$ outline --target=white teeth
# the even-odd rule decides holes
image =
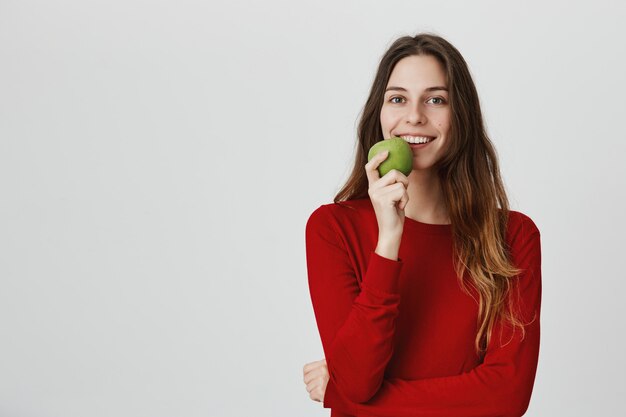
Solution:
[[[401,138],[410,143],[415,143],[413,144],[420,143],[427,143],[431,141],[432,140],[431,138],[423,137],[405,136],[401,136],[403,137]]]

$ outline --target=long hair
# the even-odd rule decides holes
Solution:
[[[368,182],[364,167],[370,147],[381,140],[382,131],[380,116],[385,90],[392,71],[399,60],[412,55],[427,55],[436,58],[445,70],[448,85],[451,120],[446,155],[437,162],[435,168],[440,181],[444,203],[450,217],[455,257],[455,269],[461,288],[478,302],[477,331],[474,346],[479,357],[483,358],[490,341],[493,328],[498,319],[512,323],[513,329],[521,328],[523,340],[525,331],[516,311],[513,280],[521,272],[511,263],[509,250],[505,238],[509,213],[509,203],[500,174],[496,151],[485,130],[477,91],[465,61],[457,49],[446,40],[434,34],[422,33],[413,37],[405,36],[396,40],[382,57],[358,126],[358,141],[353,170],[344,186],[334,198],[334,203],[368,196]],[[466,286],[466,272],[479,296],[477,301]]]

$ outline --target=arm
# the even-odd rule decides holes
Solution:
[[[459,375],[417,380],[385,379],[380,389],[371,400],[360,404],[343,399],[335,395],[332,378],[326,387],[330,406],[359,411],[359,415],[395,417],[419,416],[424,417],[484,417],[493,416],[516,417],[523,415],[529,406],[538,360],[540,336],[541,272],[540,234],[536,229],[526,237],[522,237],[513,252],[513,263],[524,270],[519,277],[520,310],[522,321],[527,323],[525,337],[521,341],[519,329],[512,333],[512,327],[507,323],[502,329],[497,321],[483,363],[470,371]]]
[[[398,284],[399,273],[403,264],[401,260],[393,261],[371,251],[369,263],[360,287],[348,252],[334,225],[335,220],[323,205],[311,215],[306,226],[306,251],[309,287],[314,311],[327,363],[330,379],[334,383],[335,395],[325,395],[324,400],[326,408],[329,400],[346,398],[357,403],[369,400],[379,389],[383,381],[384,372],[393,352],[392,342],[400,298]],[[345,404],[333,407],[344,408]]]

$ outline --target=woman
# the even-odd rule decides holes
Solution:
[[[466,63],[456,48],[438,35],[420,34],[398,38],[383,56],[358,128],[358,146],[353,173],[331,204],[322,205],[311,214],[306,226],[306,248],[309,289],[326,359],[304,366],[304,381],[311,398],[331,409],[331,417],[366,416],[522,416],[529,405],[538,360],[540,335],[541,271],[540,233],[533,221],[522,213],[510,210],[493,145],[485,133],[477,92]],[[382,152],[367,163],[367,152],[375,142],[397,136],[423,144],[412,145],[413,168],[408,177],[395,169],[380,177],[376,168],[388,155]]]

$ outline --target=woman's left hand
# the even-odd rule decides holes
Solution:
[[[304,379],[304,383],[306,384],[306,388],[309,393],[310,398],[315,401],[323,402],[326,389],[329,378],[329,374],[325,358],[322,360],[306,364],[303,369]]]

